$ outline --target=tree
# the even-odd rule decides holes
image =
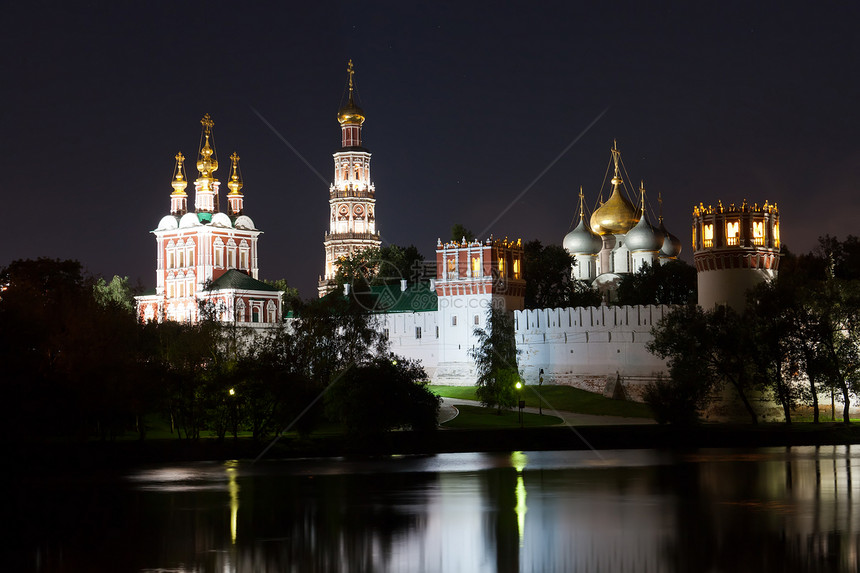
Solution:
[[[753,347],[752,355],[760,385],[770,389],[775,399],[782,407],[786,423],[791,425],[791,411],[797,407],[800,399],[800,390],[792,381],[792,362],[797,362],[798,339],[797,304],[796,294],[789,289],[786,281],[768,281],[760,284],[748,294],[748,301],[743,317],[744,322],[750,327]]]
[[[497,406],[499,415],[502,408],[510,408],[516,404],[515,386],[519,379],[519,375],[517,358],[519,351],[516,347],[516,343],[512,316],[503,309],[492,306],[487,313],[487,329],[475,328],[473,332],[479,342],[468,354],[476,361],[477,381],[476,395],[485,407]]]
[[[574,282],[571,277],[571,268],[574,260],[563,247],[556,245],[543,246],[539,240],[529,241],[524,245],[523,264],[523,277],[526,281],[525,298],[525,307],[529,309],[536,308],[562,308],[570,306],[574,287]]]
[[[274,280],[263,280],[263,282],[272,286],[283,292],[281,296],[282,307],[284,316],[290,311],[297,311],[301,305],[301,298],[297,288],[290,287],[286,279],[276,279]]]
[[[672,305],[687,304],[696,302],[697,283],[697,274],[694,267],[681,260],[672,260],[663,262],[657,261],[653,264],[645,263],[637,272],[623,276],[617,290],[617,305]]]
[[[94,281],[83,273],[81,264],[76,261],[41,258],[36,260],[19,260],[0,270],[0,358],[3,364],[2,389],[5,403],[12,405],[4,419],[11,429],[7,436],[24,431],[30,436],[66,435],[111,437],[131,426],[145,404],[137,339],[137,327],[134,315],[118,305],[98,303],[94,295]]]
[[[467,242],[471,242],[475,240],[475,236],[473,232],[460,223],[456,223],[452,226],[451,233],[451,242],[454,242],[458,243],[464,240]]]
[[[121,277],[115,275],[108,284],[101,276],[93,286],[93,292],[96,300],[101,306],[115,305],[131,313],[134,313],[135,305],[134,297],[135,291],[129,284],[129,277]]]
[[[385,432],[397,428],[409,428],[413,430],[432,430],[436,428],[438,411],[441,399],[427,389],[427,375],[419,364],[392,355],[379,356],[368,362],[346,370],[326,395],[326,414],[331,419],[343,423],[349,431],[363,436]]]
[[[646,346],[650,352],[668,361],[671,380],[680,388],[684,388],[700,401],[706,401],[712,390],[721,387],[725,382],[731,385],[749,415],[753,424],[757,423],[757,415],[751,404],[748,393],[755,388],[758,381],[754,374],[752,348],[748,326],[737,313],[728,307],[720,306],[707,312],[695,305],[686,305],[675,309],[665,316],[652,330],[653,339]]]

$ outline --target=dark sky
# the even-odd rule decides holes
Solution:
[[[386,243],[414,244],[429,258],[439,237],[448,238],[452,224],[460,221],[475,232],[560,244],[577,210],[579,185],[584,186],[589,210],[594,208],[615,138],[634,184],[644,178],[654,211],[657,191],[663,194],[666,226],[684,242],[683,258],[691,261],[690,229],[693,204],[776,201],[781,209],[783,239],[794,252],[810,251],[819,235],[857,234],[860,209],[860,44],[856,30],[860,9],[855,2],[840,8],[788,2],[761,9],[733,2],[646,8],[646,3],[482,3],[437,1],[376,3],[284,2],[249,8],[238,2],[124,2],[49,4],[6,2],[0,24],[0,188],[3,218],[0,234],[0,263],[41,256],[79,259],[94,275],[126,275],[152,288],[155,281],[155,239],[149,232],[168,211],[175,152],[196,157],[202,114],[211,113],[225,189],[230,152],[241,154],[246,212],[261,230],[261,278],[285,278],[305,296],[312,296],[323,264],[329,183],[341,134],[335,117],[344,93],[347,59],[355,60],[359,102],[367,114],[363,143],[373,152],[372,177],[377,187],[377,224]],[[520,198],[516,198],[552,163],[552,167]]]

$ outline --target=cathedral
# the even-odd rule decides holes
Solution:
[[[201,120],[202,131],[196,166],[198,176],[194,183],[194,210],[188,211],[187,180],[182,152],[177,153],[170,197],[170,213],[162,218],[153,233],[157,244],[156,271],[156,288],[136,298],[139,317],[144,321],[169,320],[196,323],[206,314],[223,322],[259,327],[276,324],[282,321],[281,290],[258,280],[257,242],[261,232],[245,212],[243,186],[237,152],[231,155],[230,176],[227,185],[227,212],[220,211],[219,196],[220,181],[214,176],[219,167],[213,133],[214,122],[207,113]]]
[[[681,241],[666,230],[661,213],[659,217],[659,227],[654,227],[649,221],[646,206],[644,184],[640,184],[638,209],[624,194],[624,181],[621,175],[621,159],[616,143],[611,150],[614,169],[609,198],[594,210],[589,223],[586,218],[583,193],[580,189],[579,225],[563,238],[563,247],[576,260],[572,271],[574,279],[584,281],[604,292],[614,290],[624,274],[635,273],[647,265],[653,265],[661,261],[677,259],[681,251]]]

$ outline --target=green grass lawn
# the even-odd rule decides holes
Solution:
[[[527,385],[521,390],[522,399],[526,400],[526,406],[538,408],[540,396],[543,408],[551,413],[552,409],[585,414],[630,417],[653,418],[651,411],[645,404],[627,401],[610,399],[597,394],[568,386],[560,385],[549,385],[545,386]],[[427,387],[439,396],[462,399],[472,400],[476,399],[474,386],[449,386],[431,385]]]
[[[499,415],[496,408],[486,408],[478,406],[458,405],[459,415],[453,419],[441,425],[446,428],[467,429],[480,429],[511,428],[520,427],[520,423],[517,410],[503,410]],[[555,425],[559,424],[563,421],[556,416],[523,413],[522,427],[531,427]]]

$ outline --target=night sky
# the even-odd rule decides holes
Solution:
[[[0,23],[0,186],[3,220],[0,232],[0,263],[41,256],[79,259],[89,272],[111,278],[115,273],[154,287],[156,243],[150,232],[167,212],[176,151],[188,156],[192,182],[202,114],[212,114],[224,198],[231,152],[241,155],[246,212],[264,232],[260,240],[260,278],[285,278],[306,297],[312,296],[324,263],[323,234],[328,227],[328,189],[341,133],[335,117],[345,94],[347,60],[354,59],[359,105],[365,110],[364,144],[371,152],[377,203],[377,224],[385,242],[415,246],[431,258],[437,238],[448,239],[452,223],[461,222],[483,238],[490,234],[560,244],[577,212],[579,186],[583,185],[589,210],[594,209],[615,138],[634,187],[644,178],[653,212],[662,192],[666,227],[684,242],[683,258],[691,262],[690,229],[693,204],[777,201],[781,213],[783,241],[796,253],[811,250],[819,235],[860,234],[860,111],[860,4],[840,8],[784,3],[764,8],[721,2],[698,7],[645,8],[647,3],[443,3],[280,3],[248,9],[243,3],[181,2],[43,4],[6,1]]]

